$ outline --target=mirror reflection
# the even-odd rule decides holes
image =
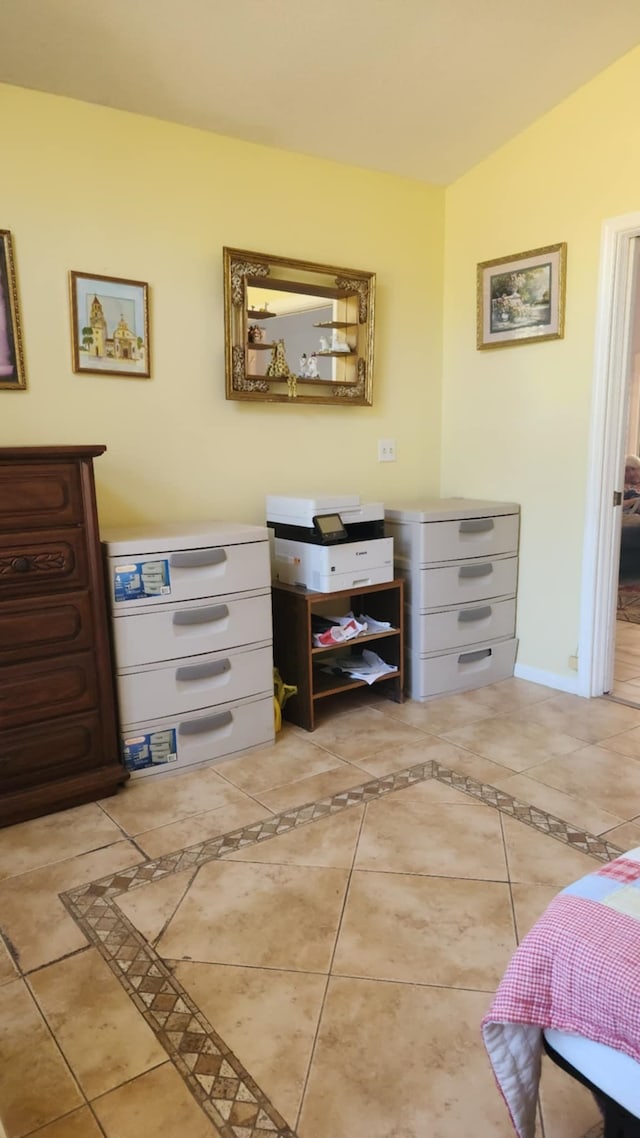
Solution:
[[[317,265],[225,248],[225,312],[227,376],[227,398],[330,403],[370,404],[372,391],[374,274]]]

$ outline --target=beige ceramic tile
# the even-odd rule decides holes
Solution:
[[[440,735],[455,728],[493,716],[495,712],[479,703],[473,696],[472,692],[421,702],[410,700],[401,705],[394,705],[393,714],[395,718],[428,734]]]
[[[550,1138],[585,1138],[592,1127],[602,1120],[596,1103],[590,1092],[577,1081],[559,1068],[548,1057],[544,1055],[540,1088],[540,1104],[545,1133]]]
[[[557,886],[512,883],[512,895],[515,913],[517,934],[519,942],[540,918],[550,903],[559,891]]]
[[[402,742],[384,748],[375,754],[367,755],[357,761],[354,765],[364,772],[363,782],[369,777],[383,777],[388,774],[424,763],[429,756],[428,752],[430,736],[422,735],[418,741]]]
[[[246,797],[222,778],[212,766],[169,776],[162,775],[130,780],[116,797],[103,800],[101,804],[113,819],[131,836],[162,826],[168,825],[228,805],[246,802]]]
[[[374,777],[383,777],[388,773],[428,761],[434,761],[448,769],[452,769],[483,781],[491,783],[494,775],[499,776],[504,773],[503,768],[497,764],[477,756],[464,749],[436,737],[426,735],[421,743],[393,748],[365,758],[359,761],[357,765]],[[396,756],[402,761],[396,762]]]
[[[640,725],[640,709],[628,707],[603,698],[593,699],[585,699],[575,695],[563,694],[540,703],[529,706],[519,713],[519,717],[527,721],[536,723],[560,734],[566,734],[590,743],[594,743]]]
[[[557,891],[583,876],[596,870],[601,863],[580,851],[571,848],[559,841],[509,817],[503,817],[503,824],[509,872],[512,882],[557,886]]]
[[[0,831],[0,879],[16,876],[25,872],[121,841],[123,836],[119,828],[105,814],[97,804],[91,803],[5,828]]]
[[[195,874],[195,869],[188,869],[168,876],[133,889],[116,898],[116,903],[133,925],[150,943],[154,943],[181,902],[189,885]]]
[[[497,811],[475,805],[429,805],[427,801],[407,791],[392,795],[368,805],[355,861],[356,868],[437,876],[507,881],[506,866],[499,815]]]
[[[291,1125],[297,1116],[327,981],[324,976],[310,974],[185,962],[175,966],[176,977],[281,1114]]]
[[[433,759],[443,767],[453,770],[457,774],[472,778],[489,785],[494,785],[497,779],[504,776],[505,770],[504,766],[489,759],[476,754],[471,751],[441,740],[429,748],[429,758]]]
[[[81,1087],[89,1100],[166,1061],[166,1053],[97,950],[90,948],[38,971],[29,978],[36,999],[60,1047]]]
[[[271,812],[247,796],[242,802],[232,802],[202,814],[193,815],[181,821],[137,834],[136,842],[149,858],[158,858],[176,851],[229,832],[270,816]]]
[[[352,876],[333,967],[335,974],[491,991],[496,987],[515,948],[515,938],[508,884],[386,873],[355,871]]]
[[[16,979],[18,975],[14,962],[1,936],[0,937],[0,985]]]
[[[505,1107],[497,1089],[480,1040],[479,1024],[487,1007],[487,995],[410,985],[338,978],[332,980],[320,1027],[318,1043],[298,1128],[300,1138],[455,1138],[480,1134],[498,1138],[512,1138],[513,1134]]]
[[[607,749],[640,761],[640,727],[636,727],[631,730],[607,738],[605,744]]]
[[[59,899],[58,894],[111,873],[138,863],[142,860],[138,850],[128,842],[122,841],[115,845],[48,866],[6,881],[0,884],[0,911],[3,931],[15,949],[20,967],[26,972],[51,962],[86,945],[86,939]]]
[[[224,860],[210,863],[200,869],[183,902],[159,942],[158,950],[163,957],[309,971],[327,971],[334,944],[349,872],[341,869],[239,863]]]
[[[524,774],[512,774],[497,780],[495,786],[525,803],[532,805],[590,833],[600,834],[620,823],[621,819],[601,809],[597,805],[555,789]]]
[[[503,681],[476,689],[473,696],[477,702],[490,708],[497,714],[506,714],[517,709],[555,697],[558,693],[555,689],[511,676]]]
[[[571,755],[552,759],[534,768],[529,772],[530,777],[573,796],[592,803],[626,822],[638,814],[640,807],[640,763],[610,750],[604,744],[589,746]]]
[[[24,982],[18,980],[0,987],[0,1114],[9,1138],[19,1138],[83,1105],[83,1098]]]
[[[327,721],[313,732],[313,740],[336,756],[358,763],[369,756],[388,750],[394,750],[399,746],[413,743],[418,745],[424,741],[423,733],[408,725],[378,711],[374,708],[363,708]]]
[[[512,770],[521,771],[544,761],[554,755],[566,754],[585,746],[583,741],[566,734],[560,734],[548,728],[510,716],[504,716],[487,720],[449,732],[446,739]]]
[[[294,782],[306,777],[328,771],[338,765],[337,758],[326,749],[316,744],[316,734],[305,733],[304,738],[298,733],[288,732],[278,737],[274,745],[249,754],[233,758],[217,764],[216,770],[237,787],[253,795]]]
[[[637,821],[623,824],[608,831],[603,835],[607,841],[627,852],[640,846],[640,825]]]
[[[482,801],[435,778],[430,778],[393,792],[393,797],[406,801],[421,801],[424,805],[431,804],[445,804],[469,807],[473,806],[480,809],[488,809]]]
[[[89,1107],[83,1107],[37,1131],[35,1138],[103,1138],[103,1132],[99,1127]]]
[[[151,1071],[95,1100],[92,1105],[107,1138],[179,1138],[217,1138],[219,1132],[209,1120],[189,1091],[182,1079],[169,1062]]]
[[[350,868],[353,863],[358,837],[364,813],[364,807],[354,807],[329,818],[301,826],[297,829],[268,840],[256,843],[234,854],[226,855],[225,860],[265,863]]]
[[[269,791],[261,792],[258,796],[262,804],[275,813],[281,812],[292,807],[309,803],[340,793],[345,790],[359,786],[369,781],[370,776],[350,763],[337,760],[340,765],[321,774],[301,779],[288,785]]]

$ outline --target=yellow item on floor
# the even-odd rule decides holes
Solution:
[[[281,677],[278,668],[273,668],[274,694],[274,714],[275,730],[276,734],[281,730],[282,724],[282,709],[288,699],[292,696],[297,694],[297,686],[293,685],[285,684]]]

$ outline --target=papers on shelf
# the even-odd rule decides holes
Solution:
[[[389,622],[379,621],[367,615],[354,616],[353,612],[340,616],[331,616],[324,618],[331,626],[318,633],[314,633],[312,638],[314,647],[329,647],[333,644],[341,643],[362,634],[380,632],[389,630],[393,627]]]
[[[396,667],[388,664],[374,652],[364,649],[361,656],[341,657],[336,657],[325,662],[322,667],[322,671],[332,674],[345,675],[361,680],[369,684],[373,683],[383,675],[397,671]]]

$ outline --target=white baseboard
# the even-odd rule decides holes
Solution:
[[[525,665],[516,663],[514,670],[514,676],[535,683],[547,686],[562,692],[579,695],[579,689],[578,674],[567,676],[558,675]]]

